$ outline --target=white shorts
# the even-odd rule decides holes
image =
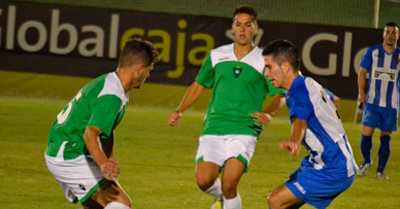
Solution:
[[[246,168],[248,168],[251,159],[255,151],[257,140],[257,136],[245,135],[204,135],[199,138],[199,145],[198,150],[196,156],[196,162],[212,162],[222,167],[228,159],[233,158],[237,158],[246,165]]]
[[[83,203],[101,186],[106,182],[99,168],[92,158],[87,156],[82,155],[74,159],[70,160],[62,160],[62,158],[52,157],[45,154],[46,164],[49,170],[58,182],[62,189],[66,197],[69,201],[74,203],[79,202]]]

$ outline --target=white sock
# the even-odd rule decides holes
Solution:
[[[241,199],[239,193],[238,193],[236,197],[232,199],[225,199],[227,198],[223,197],[223,209],[241,209],[242,207],[241,203]]]
[[[106,207],[103,208],[105,209],[129,209],[131,208],[122,203],[118,202],[112,202],[108,204],[107,203]]]
[[[222,199],[222,189],[221,182],[219,178],[217,178],[214,182],[212,186],[210,187],[205,191],[204,192],[215,197],[216,198],[220,200]]]

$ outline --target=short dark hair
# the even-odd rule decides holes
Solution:
[[[118,67],[121,68],[133,66],[133,65],[142,63],[146,66],[148,66],[158,61],[158,51],[154,48],[153,44],[149,41],[136,38],[130,38],[126,43],[121,53],[118,63]]]
[[[235,10],[233,16],[233,21],[235,20],[235,16],[238,14],[240,14],[244,13],[250,15],[253,19],[253,21],[257,22],[257,13],[253,7],[246,5],[239,5]]]
[[[387,23],[386,23],[385,27],[395,27],[399,28],[399,26],[394,22],[389,22]]]
[[[300,69],[300,60],[299,53],[297,48],[294,44],[287,40],[279,39],[281,40],[275,40],[266,45],[262,53],[263,56],[270,55],[272,55],[275,62],[277,62],[280,66],[283,62],[287,61],[290,63],[295,71],[299,71]]]

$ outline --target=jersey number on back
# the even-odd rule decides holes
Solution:
[[[62,110],[57,116],[57,123],[59,124],[63,124],[67,119],[72,109],[72,106],[75,101],[79,100],[79,99],[82,95],[80,90],[77,95],[68,103],[67,107]]]

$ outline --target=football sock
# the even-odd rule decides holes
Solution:
[[[368,136],[362,135],[361,140],[361,151],[364,158],[364,163],[371,163],[371,158],[372,140],[372,136]]]
[[[236,197],[232,199],[225,199],[227,198],[223,197],[223,209],[241,209],[242,207],[241,203],[241,199],[239,193],[238,193]]]
[[[108,204],[107,203],[106,207],[103,208],[105,209],[129,209],[131,208],[122,203],[118,202],[112,202]]]
[[[378,153],[378,165],[377,172],[383,172],[385,168],[389,158],[391,150],[390,149],[390,142],[391,136],[389,135],[383,135],[385,136],[380,137],[380,141],[381,141]]]
[[[208,194],[213,196],[219,200],[223,199],[222,198],[222,189],[221,182],[219,178],[218,178],[214,181],[213,185],[206,190],[204,192]]]

